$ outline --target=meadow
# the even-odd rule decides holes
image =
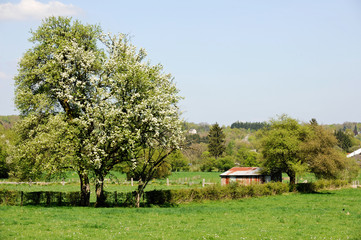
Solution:
[[[172,189],[196,187],[202,186],[203,179],[205,179],[206,184],[220,184],[221,180],[219,175],[223,172],[173,172],[170,176],[166,177],[169,179],[169,186],[166,179],[155,179],[150,182],[146,190],[163,189]],[[23,191],[27,192],[34,191],[60,191],[64,192],[73,191],[79,191],[79,182],[78,175],[74,172],[67,172],[63,178],[54,179],[50,181],[40,180],[49,183],[45,185],[39,184],[0,184],[0,189]],[[126,175],[117,171],[113,171],[106,176],[104,188],[108,191],[128,192],[136,190],[138,182],[134,181],[134,186],[131,186],[131,182],[126,180]],[[305,180],[312,181],[316,181],[316,180],[313,174],[308,174],[300,178],[300,182]],[[286,179],[282,182],[288,182],[288,177],[286,173],[282,176]],[[1,179],[0,182],[12,182],[8,179]],[[91,187],[93,191],[94,185],[92,182]],[[62,180],[64,180],[65,184],[61,184]],[[361,181],[361,173],[359,178]]]
[[[198,188],[202,187],[203,178],[207,184],[220,184],[220,172],[173,172],[168,178],[169,186],[166,179],[154,179],[147,186],[146,191],[172,189],[177,189]],[[6,182],[11,182],[11,179],[4,179],[0,180],[0,190],[5,190],[29,192],[47,191],[60,192],[75,192],[80,190],[80,185],[78,177],[75,172],[67,172],[63,178],[54,179],[50,181],[40,180],[46,182],[46,184],[35,184],[37,183],[29,184],[3,184]],[[137,188],[137,183],[135,180],[132,187],[131,182],[126,180],[126,175],[119,172],[113,171],[105,179],[104,187],[105,191],[112,192],[116,191],[125,193],[135,191]],[[299,178],[299,182],[302,182],[306,180],[309,182],[316,181],[314,174],[307,174],[304,176]],[[95,187],[93,182],[90,186],[92,192],[90,200],[93,204],[95,201]],[[288,183],[288,177],[287,174],[283,174],[284,182]],[[357,179],[361,182],[361,173]],[[64,184],[61,183],[64,179]]]
[[[211,201],[199,203],[182,204],[177,207],[165,208],[154,207],[150,208],[104,208],[78,207],[0,206],[0,233],[1,239],[356,239],[361,239],[361,203],[361,188],[324,191],[317,194],[292,194],[227,201]]]
[[[166,179],[156,179],[150,182],[145,190],[164,189],[175,189],[202,186],[203,179],[205,179],[206,183],[219,184],[220,182],[219,172],[174,172],[168,177],[169,181],[169,186]],[[34,191],[59,191],[64,192],[75,191],[79,191],[80,185],[78,177],[75,172],[68,172],[64,179],[65,185],[62,184],[62,179],[55,179],[49,182],[45,185],[39,184],[0,184],[0,189],[23,191],[27,192]],[[106,191],[130,192],[136,190],[137,186],[137,182],[135,180],[133,186],[131,186],[131,182],[126,180],[125,174],[113,171],[106,178],[104,187]],[[91,185],[91,190],[95,191],[93,182]],[[11,180],[3,179],[2,182],[6,182]]]

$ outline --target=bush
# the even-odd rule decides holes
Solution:
[[[145,192],[145,196],[147,204],[150,205],[164,205],[167,203],[171,203],[171,190],[152,190],[154,191]]]
[[[317,191],[325,189],[330,189],[344,187],[349,185],[349,182],[345,180],[342,180],[338,179],[334,180],[320,179],[313,183],[314,182],[308,183],[298,183],[296,186],[296,188],[298,192],[307,193],[317,192]]]
[[[0,204],[3,205],[15,205],[19,204],[20,195],[21,193],[17,191],[1,190],[0,193]]]
[[[69,192],[67,193],[66,194],[66,201],[65,201],[68,205],[75,206],[79,206],[81,201],[81,192]]]
[[[254,193],[254,196],[265,196],[272,195],[272,191],[270,187],[266,185],[260,184],[256,184],[258,185],[250,185],[252,186],[254,190],[253,189]]]
[[[265,185],[272,191],[273,195],[278,195],[284,193],[286,193],[288,190],[288,185],[280,182],[270,182]]]
[[[172,197],[170,201],[171,204],[178,204],[184,202],[188,202],[193,201],[190,198],[190,189],[181,189],[177,190],[171,190],[171,195]]]
[[[247,197],[257,197],[262,196],[277,195],[285,193],[289,191],[289,185],[279,182],[272,182],[264,184],[242,185],[235,182],[225,186],[221,186],[217,184],[212,185],[201,188],[170,190],[156,190],[145,192],[145,205],[149,206],[153,205],[168,206],[188,202],[197,202],[207,200],[240,199]],[[80,206],[80,192],[21,192],[4,190],[0,190],[0,205],[43,205],[48,206],[52,205],[59,206]],[[346,186],[350,183],[344,180],[319,180],[313,183],[300,183],[296,185],[296,191],[304,193],[311,193],[323,189],[338,188]],[[135,205],[136,192],[120,193],[116,192],[104,192],[106,205],[109,206],[129,207]]]
[[[60,192],[52,192],[48,191],[36,192],[29,192],[1,190],[0,193],[0,204],[11,205],[43,205],[48,206],[53,205],[58,206],[67,205],[76,206],[80,205],[80,192],[66,192],[68,193]]]
[[[129,192],[123,193],[125,192],[119,192],[115,191],[113,192],[104,192],[106,197],[106,205],[109,206],[128,207],[134,206],[136,201],[135,199],[136,193],[137,192]]]
[[[296,189],[298,192],[305,193],[311,193],[316,192],[316,185],[314,183],[310,182],[311,183],[300,183],[296,184]]]
[[[239,199],[247,197],[254,197],[272,195],[280,194],[288,192],[288,184],[278,183],[256,184],[247,186],[236,183],[232,183],[225,186],[213,185],[202,188],[187,189],[171,190],[160,190],[148,192],[146,193],[147,197],[147,204],[158,204],[162,205],[167,204],[177,204],[187,202],[210,200],[235,199]]]
[[[39,205],[41,201],[42,203],[43,198],[42,193],[44,192],[28,192],[24,193],[24,199],[23,204],[25,205],[29,204],[30,205]]]

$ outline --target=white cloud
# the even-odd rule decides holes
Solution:
[[[0,20],[21,20],[42,19],[51,16],[73,16],[79,14],[82,10],[71,4],[69,5],[64,4],[58,1],[50,1],[47,3],[42,3],[38,1],[34,0],[21,0],[20,3],[15,4],[11,3],[6,3],[0,4]]]

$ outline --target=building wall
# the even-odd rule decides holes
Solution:
[[[237,182],[244,185],[257,184],[266,182],[265,181],[265,176],[240,176],[232,177],[226,176],[228,177],[221,177],[221,185],[226,185],[231,183],[232,182]]]

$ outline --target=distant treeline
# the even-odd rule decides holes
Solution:
[[[241,122],[237,121],[237,122],[231,124],[231,128],[241,128],[249,130],[254,130],[256,131],[265,127],[268,124],[265,122]]]

